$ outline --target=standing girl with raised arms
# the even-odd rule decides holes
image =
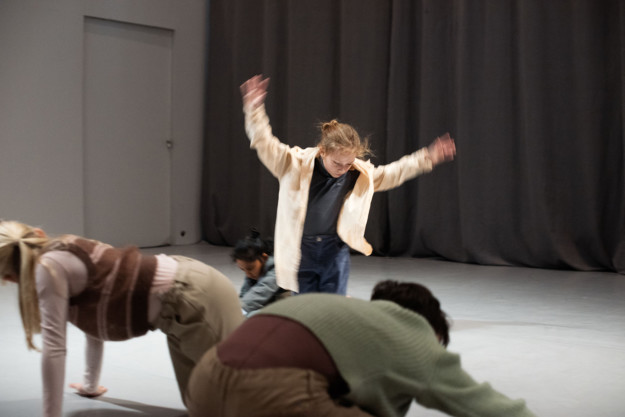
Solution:
[[[434,166],[453,159],[456,151],[454,140],[447,134],[438,138],[428,146],[387,165],[376,166],[363,159],[370,152],[367,141],[362,141],[356,131],[349,125],[333,120],[321,126],[321,139],[317,146],[308,148],[290,147],[273,136],[264,105],[269,79],[256,75],[241,85],[246,132],[261,161],[279,181],[280,185],[274,241],[274,259],[278,286],[300,293],[319,292],[346,294],[350,266],[349,247],[367,255],[372,253],[371,245],[363,237],[374,192],[391,189],[420,174],[430,172]]]

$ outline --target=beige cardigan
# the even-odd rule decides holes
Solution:
[[[298,292],[298,281],[297,277],[301,256],[300,248],[307,208],[309,189],[313,172],[315,159],[319,152],[319,147],[305,148],[291,147],[279,141],[272,133],[265,107],[262,105],[256,108],[244,108],[246,133],[251,142],[250,147],[256,150],[261,161],[280,182],[274,241],[274,258],[277,282],[280,287]],[[353,249],[367,255],[371,254],[373,247],[363,238],[373,195],[377,191],[384,191],[396,187],[420,174],[430,172],[433,167],[427,149],[423,148],[392,163],[376,167],[368,161],[355,159],[352,169],[358,170],[360,174],[353,189],[347,196],[338,218],[337,229],[338,236]]]

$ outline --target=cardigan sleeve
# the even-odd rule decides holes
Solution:
[[[409,180],[414,178],[419,175],[431,172],[433,168],[432,162],[429,157],[427,150],[424,148],[403,157],[398,160],[386,165],[381,165],[374,168],[373,175],[374,191],[383,191],[397,187]]]
[[[250,142],[250,147],[256,150],[260,160],[277,179],[281,178],[289,169],[290,165],[294,163],[292,151],[297,152],[298,148],[292,148],[282,142],[272,134],[272,130],[265,110],[265,106],[261,105],[254,109],[244,108],[245,122],[245,129]]]

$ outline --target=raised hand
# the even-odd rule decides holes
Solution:
[[[435,139],[428,147],[429,155],[433,165],[436,165],[445,162],[453,160],[456,153],[456,149],[454,139],[450,137],[449,133],[445,133],[445,134]]]
[[[257,75],[244,82],[240,87],[240,89],[243,101],[244,107],[254,109],[263,104],[267,93],[267,89],[269,82],[269,78],[265,78],[261,75]]]

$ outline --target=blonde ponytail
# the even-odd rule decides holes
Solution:
[[[19,306],[28,349],[39,350],[33,343],[33,335],[41,332],[41,320],[35,280],[35,268],[39,252],[50,241],[41,230],[22,223],[13,221],[0,221],[0,271],[3,276],[7,274],[16,274],[18,281]]]

